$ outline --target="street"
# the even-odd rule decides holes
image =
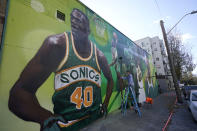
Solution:
[[[164,93],[155,98],[152,107],[150,106],[145,105],[140,108],[140,109],[142,113],[142,117],[141,118],[136,114],[134,110],[130,109],[127,110],[127,112],[126,116],[122,116],[120,110],[110,113],[106,119],[104,118],[100,119],[81,130],[82,131],[118,131],[122,130],[127,131],[161,131],[165,125],[169,117],[170,112],[174,109],[174,114],[173,112],[172,118],[168,125],[166,129],[168,131],[192,131],[197,130],[197,123],[194,122],[192,118],[191,113],[188,111],[185,100],[183,105],[175,105],[174,106],[176,97],[175,96],[175,92],[167,92],[169,93]]]

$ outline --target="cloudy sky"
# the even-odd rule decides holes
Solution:
[[[115,27],[127,36],[134,41],[148,36],[151,37],[158,36],[163,39],[161,30],[159,22],[161,19],[164,21],[164,25],[167,31],[174,26],[183,15],[192,11],[197,10],[197,0],[79,0],[83,3]],[[197,65],[197,14],[196,14],[186,16],[177,26],[176,29],[181,33],[185,48],[193,54],[194,61]],[[197,67],[193,73],[197,74]]]

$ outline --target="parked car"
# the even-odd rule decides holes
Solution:
[[[181,88],[183,94],[186,100],[187,99],[188,101],[190,94],[191,90],[197,90],[197,85],[186,85]]]
[[[187,100],[189,110],[190,110],[195,121],[197,121],[197,90],[191,90],[189,95],[188,98],[188,102]]]

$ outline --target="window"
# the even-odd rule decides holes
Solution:
[[[157,56],[156,61],[159,61],[159,58]]]
[[[197,101],[197,93],[195,92],[193,93],[192,94],[192,101]]]
[[[154,51],[157,51],[157,48],[155,48]]]
[[[156,44],[156,42],[153,42],[153,44]]]
[[[65,21],[65,14],[61,12],[58,10],[57,11],[57,18],[63,21]]]
[[[141,43],[142,47],[144,47],[144,43],[143,42]]]

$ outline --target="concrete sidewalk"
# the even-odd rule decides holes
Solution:
[[[196,131],[197,129],[197,122],[194,121],[191,113],[188,109],[187,101],[184,98],[183,100],[183,104],[176,104],[174,107],[172,118],[167,128],[168,131]]]
[[[106,119],[103,118],[98,120],[86,127],[80,130],[83,131],[161,131],[164,126],[169,116],[169,113],[174,104],[176,98],[175,96],[175,92],[169,92],[160,95],[154,99],[152,107],[145,105],[140,108],[141,112],[142,112],[142,116],[141,118],[136,114],[134,110],[128,109],[127,112],[126,116],[122,116],[121,112],[120,110],[110,113]]]

